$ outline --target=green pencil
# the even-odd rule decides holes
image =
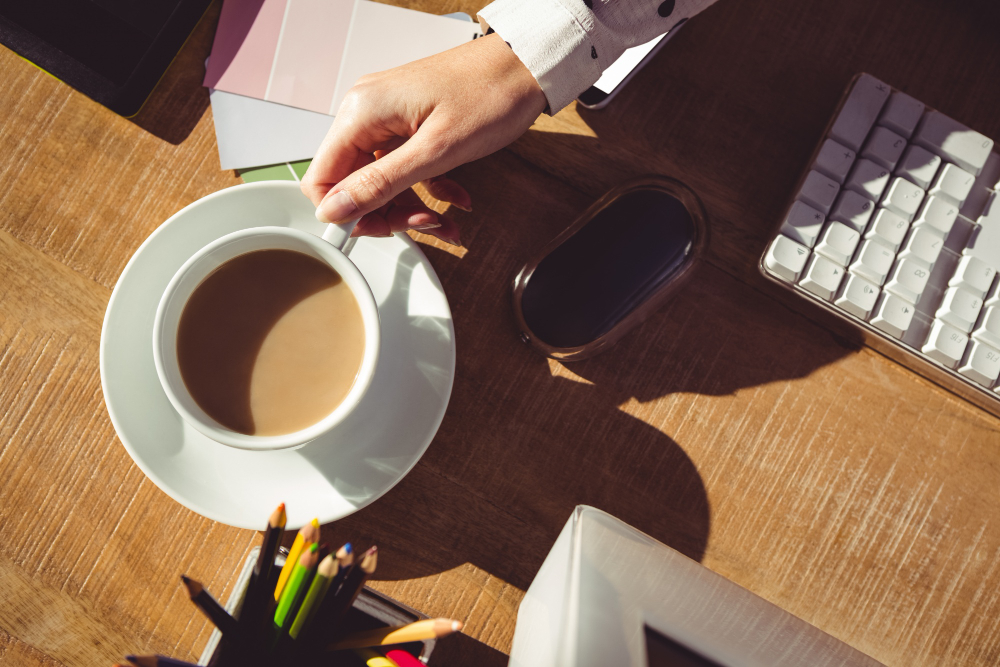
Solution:
[[[274,616],[274,625],[280,637],[294,619],[294,613],[306,592],[311,575],[317,564],[319,545],[314,542],[307,550],[303,552],[290,577],[281,595],[279,603]]]
[[[332,554],[325,557],[317,568],[316,575],[313,579],[304,599],[298,610],[289,632],[291,638],[295,640],[314,615],[320,603],[325,596],[338,570],[337,558]]]

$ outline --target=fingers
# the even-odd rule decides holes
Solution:
[[[310,165],[300,184],[302,192],[310,199],[314,206],[318,206],[333,187],[347,175],[370,164],[375,159],[371,152],[367,152],[351,141],[345,139],[349,134],[337,127],[336,122],[331,129]]]
[[[459,184],[445,175],[441,175],[425,180],[424,184],[430,194],[438,200],[447,202],[467,212],[471,212],[472,208],[471,195]]]
[[[318,205],[316,217],[325,222],[340,223],[371,212],[388,203],[395,197],[415,183],[440,170],[438,163],[438,153],[422,133],[422,127],[414,136],[393,151],[346,176],[329,191]]]

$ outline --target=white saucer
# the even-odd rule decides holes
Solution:
[[[138,249],[125,268],[111,296],[102,331],[100,354],[101,378],[106,404],[117,434],[136,464],[159,488],[186,507],[209,518],[237,527],[261,530],[278,502],[287,502],[288,528],[297,528],[316,516],[323,524],[346,516],[376,500],[405,476],[423,454],[438,430],[449,400],[455,372],[455,335],[450,309],[437,275],[417,245],[407,236],[360,239],[349,254],[370,285],[378,305],[382,328],[382,350],[376,375],[359,408],[334,431],[294,451],[255,452],[235,449],[212,441],[181,420],[163,392],[153,364],[152,329],[157,304],[169,280],[185,260],[204,245],[228,233],[255,226],[281,225],[321,235],[325,226],[314,219],[314,209],[294,181],[251,183],[226,189],[195,202],[168,219]]]

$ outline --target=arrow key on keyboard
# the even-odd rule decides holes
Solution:
[[[892,294],[883,293],[879,300],[874,314],[870,321],[873,326],[896,338],[901,338],[909,327],[913,317],[914,305]]]
[[[955,286],[947,289],[941,305],[937,311],[936,317],[950,324],[961,331],[967,333],[971,332],[976,321],[983,303],[982,299],[961,287]]]
[[[960,285],[970,292],[982,298],[990,289],[997,271],[978,257],[970,256],[963,256],[956,270],[949,282],[949,286]]]

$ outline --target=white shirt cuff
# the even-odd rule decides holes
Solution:
[[[595,49],[586,31],[574,15],[558,0],[496,0],[479,12],[478,16],[484,34],[490,27],[509,43],[514,52],[538,82],[549,104],[549,112],[554,115],[600,78],[602,67]]]

